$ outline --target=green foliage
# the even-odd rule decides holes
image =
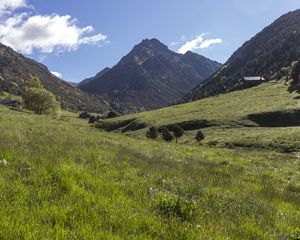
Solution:
[[[119,116],[119,114],[113,111],[110,111],[107,115],[107,119],[115,118]]]
[[[300,11],[294,11],[284,15],[240,47],[228,60],[225,64],[227,66],[209,78],[203,83],[200,84],[184,97],[183,102],[189,102],[206,97],[213,96],[234,91],[248,88],[256,85],[258,83],[250,83],[245,81],[241,81],[241,77],[250,76],[263,76],[267,79],[282,68],[288,66],[294,61],[300,59],[300,31],[296,30],[300,28]],[[298,76],[294,76],[296,82],[298,80]]]
[[[89,122],[88,120],[89,124],[94,124],[98,122],[101,118],[99,115],[95,116],[96,115],[90,115],[89,118]]]
[[[291,72],[291,76],[290,76],[293,81],[294,85],[295,84],[299,83],[300,79],[299,80],[300,74],[300,61],[296,61],[292,66]]]
[[[152,141],[144,140],[144,132],[141,138],[134,139],[118,133],[109,133],[92,128],[76,114],[63,111],[59,117],[55,118],[46,115],[38,116],[31,113],[10,110],[0,105],[0,160],[6,160],[8,164],[0,166],[0,239],[152,239],[191,239],[195,240],[212,239],[262,239],[269,240],[288,239],[297,236],[300,222],[299,163],[298,154],[281,154],[270,151],[250,151],[239,149],[232,150],[185,144],[168,144],[161,141]],[[231,130],[217,129],[216,134],[222,133],[227,136]],[[235,138],[244,133],[239,127],[234,134]],[[262,139],[268,138],[259,132]]]
[[[199,130],[198,132],[197,130],[197,133],[195,137],[195,140],[198,142],[200,142],[205,139],[205,137],[203,133],[201,133],[203,132]]]
[[[25,57],[14,51],[10,48],[0,44],[0,74],[1,78],[0,83],[0,88],[2,91],[11,93],[19,96],[23,96],[28,88],[40,88],[39,83],[41,81],[44,88],[53,93],[60,102],[63,109],[76,110],[95,112],[105,112],[109,110],[109,105],[103,100],[98,97],[89,95],[52,75],[46,67],[39,63]]]
[[[150,139],[157,139],[158,137],[158,133],[157,128],[156,128],[153,126],[151,126],[146,133],[146,137]]]
[[[258,86],[244,90],[221,95],[185,104],[177,105],[157,110],[123,116],[113,119],[104,121],[103,128],[109,126],[115,131],[121,132],[125,127],[133,121],[149,126],[156,125],[160,131],[165,127],[171,130],[170,126],[178,125],[186,131],[182,138],[182,142],[195,144],[195,137],[198,130],[202,131],[206,138],[202,141],[204,145],[222,147],[234,148],[241,147],[255,149],[271,149],[276,151],[285,152],[300,151],[300,143],[299,114],[299,93],[289,91],[289,85],[284,81],[265,83]],[[135,137],[144,137],[148,128],[144,128],[137,131],[135,129],[127,131],[126,134]]]
[[[59,106],[54,95],[50,92],[44,89],[34,88],[29,88],[23,98],[23,103],[25,108],[33,111],[37,114],[41,115],[42,114],[57,114],[59,110]]]
[[[183,220],[192,220],[195,216],[198,208],[197,203],[195,200],[191,200],[183,199],[177,196],[171,196],[167,194],[163,194],[165,195],[159,195],[156,200],[155,203],[156,207],[162,216],[167,217],[178,217]]]
[[[178,138],[182,137],[184,133],[184,131],[181,127],[176,124],[175,124],[173,128],[172,127],[172,131],[174,134],[175,139],[176,137],[176,143],[178,140]]]
[[[30,80],[28,84],[28,88],[39,88],[39,89],[43,88],[43,87],[39,78],[35,76],[31,75],[30,76]]]
[[[170,131],[166,128],[165,127],[162,131],[162,139],[168,142],[171,142],[174,138],[174,136],[171,131]]]

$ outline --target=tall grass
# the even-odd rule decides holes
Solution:
[[[204,147],[129,138],[120,134],[102,132],[88,126],[86,122],[77,119],[71,114],[65,113],[59,118],[54,118],[9,110],[0,106],[0,160],[6,159],[7,163],[0,166],[0,239],[295,239],[299,236],[300,210],[300,168],[298,155],[292,154],[281,154],[273,152],[217,149]]]

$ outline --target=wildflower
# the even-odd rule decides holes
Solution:
[[[150,186],[149,191],[149,193],[155,195],[156,195],[160,192],[159,191],[158,189],[152,188]]]
[[[3,166],[7,165],[7,161],[4,159],[2,160],[0,160],[0,165],[4,165]]]

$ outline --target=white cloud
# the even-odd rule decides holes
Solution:
[[[94,31],[92,26],[81,28],[76,25],[76,21],[68,15],[62,16],[56,14],[48,16],[37,15],[35,16],[28,16],[24,13],[10,17],[0,24],[0,42],[11,47],[17,51],[27,54],[31,54],[35,49],[41,53],[52,53],[56,50],[60,52],[75,50],[81,45],[86,44],[95,44],[106,39],[107,36],[100,34],[90,36],[86,36],[86,34]]]
[[[26,5],[26,0],[0,0],[0,15],[8,11],[12,11],[16,9],[21,7],[25,7],[27,4]]]
[[[50,72],[55,76],[59,78],[62,78],[62,74],[58,72],[52,71]]]
[[[182,43],[180,42],[172,42],[168,45],[172,46],[176,46]]]
[[[106,40],[107,37],[101,34],[99,34],[89,37],[84,37],[79,40],[79,44],[91,44],[93,45],[98,43],[98,42]]]
[[[94,30],[93,26],[88,26],[82,28],[78,26],[77,20],[68,15],[61,16],[57,14],[47,15],[33,15],[25,12],[16,14],[12,11],[20,7],[26,6],[26,0],[0,0],[0,42],[11,47],[17,51],[26,54],[31,54],[35,52],[43,55],[55,52],[58,53],[75,50],[81,45],[96,45],[101,42],[106,40],[108,37],[100,33],[95,34],[91,34]],[[1,11],[7,13],[1,16]]]
[[[207,48],[213,45],[222,43],[222,39],[218,38],[214,39],[206,39],[204,38],[206,34],[203,34],[196,36],[194,39],[185,43],[178,49],[178,53],[184,54],[185,53],[189,51],[193,51],[194,50]]]

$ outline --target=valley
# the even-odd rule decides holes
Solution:
[[[92,0],[67,6],[63,1],[39,4],[30,0],[0,1],[0,240],[34,240],[38,239],[77,240],[111,239],[164,240],[300,240],[300,10],[295,10],[295,2],[252,1],[247,2],[227,1],[223,8],[221,3],[186,1],[193,4],[174,3],[170,1],[144,2],[142,8],[130,2],[114,4]],[[106,33],[87,23],[94,20],[98,27],[106,27]],[[82,18],[87,13],[83,22],[71,16],[72,11]],[[203,32],[212,28],[215,33]]]
[[[300,136],[299,112],[300,104],[298,99],[299,93],[290,93],[285,81],[267,83],[248,89],[234,92],[204,99],[199,101],[177,105],[158,110],[123,116],[119,118],[105,120],[99,123],[98,127],[109,131],[124,132],[122,133],[131,136],[144,138],[148,127],[152,126],[161,127],[176,124],[180,125],[186,132],[179,142],[184,143],[197,144],[194,138],[196,134],[197,130],[202,130],[205,136],[204,140],[201,144],[212,146],[227,147],[232,148],[239,147],[243,147],[255,149],[270,149],[281,152],[298,151],[300,146]],[[264,117],[267,112],[271,116],[268,118]],[[278,119],[276,124],[276,114],[280,113]],[[289,121],[284,120],[284,113]]]
[[[91,128],[86,121],[78,119],[76,114],[64,112],[58,117],[38,116],[29,112],[12,110],[0,106],[0,159],[6,159],[5,165],[1,160],[0,169],[0,238],[7,239],[96,239],[276,239],[297,239],[299,232],[299,193],[299,153],[285,154],[267,151],[213,148],[202,146],[171,143],[133,138],[115,133],[108,133]]]

